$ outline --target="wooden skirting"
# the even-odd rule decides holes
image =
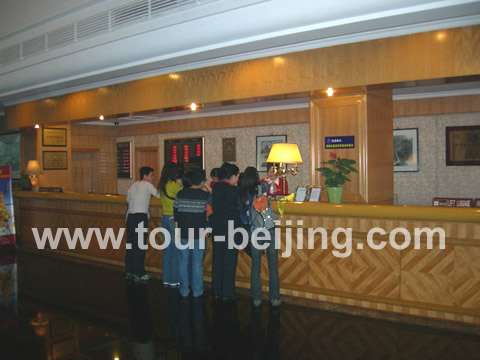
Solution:
[[[279,271],[281,282],[281,294],[290,296],[370,309],[480,325],[480,270],[478,266],[480,255],[480,225],[478,209],[440,209],[428,207],[380,206],[313,203],[287,203],[278,231],[281,235],[281,247],[279,251]],[[75,228],[87,229],[95,226],[103,232],[107,228],[118,229],[125,226],[125,199],[119,196],[115,199],[105,196],[105,202],[101,203],[101,195],[45,194],[20,192],[14,194],[17,228],[23,247],[37,249],[31,228],[68,228],[72,235]],[[432,249],[427,249],[425,238],[421,238],[419,249],[414,248],[412,235],[412,244],[400,251],[388,243],[390,233],[400,226],[411,232],[416,228],[442,228],[445,233],[445,249],[440,249],[435,236]],[[37,250],[85,259],[111,265],[123,266],[124,252],[124,241],[119,249],[100,249],[94,238],[88,249],[68,250],[65,240],[61,238],[59,250]],[[237,273],[237,287],[249,289],[250,259],[242,250],[239,255]],[[149,247],[146,260],[147,270],[160,276],[162,256],[161,251]],[[351,229],[351,250],[347,257],[334,256],[336,251],[341,255],[350,247],[342,248],[348,239],[341,232],[337,240],[332,239],[332,234],[336,228]],[[386,234],[373,236],[373,243],[385,242],[386,246],[381,250],[373,250],[366,240],[369,230],[376,227],[384,229]],[[320,234],[315,235],[313,248],[307,248],[308,228],[324,228],[328,234],[323,248]],[[287,234],[295,236],[299,230],[304,234],[303,248],[291,247],[291,256],[281,257],[290,246]],[[161,226],[161,209],[156,201],[151,207],[150,229]],[[211,245],[208,241],[205,262],[205,280],[211,280]],[[266,291],[268,282],[268,269],[265,257],[262,264],[262,280]],[[403,237],[397,233],[396,239],[398,244],[403,244]],[[155,238],[158,245],[162,242],[160,238]]]

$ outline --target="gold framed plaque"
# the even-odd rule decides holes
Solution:
[[[476,125],[473,126],[446,127],[446,166],[476,166],[480,165],[480,126]]]
[[[63,128],[43,128],[42,131],[42,145],[45,146],[53,146],[64,147],[67,145],[66,132],[67,130]]]
[[[43,169],[46,170],[66,170],[67,168],[67,151],[44,151],[43,154]]]
[[[223,138],[222,141],[222,158],[223,162],[236,161],[236,138]]]

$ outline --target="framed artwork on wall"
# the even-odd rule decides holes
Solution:
[[[43,151],[43,169],[46,170],[65,170],[68,168],[67,159],[67,151]]]
[[[287,135],[274,135],[270,136],[256,136],[256,165],[257,171],[263,171],[263,172],[267,171],[267,163],[266,161],[268,157],[271,148],[274,143],[287,143]]]
[[[419,171],[419,162],[418,139],[418,128],[412,128],[410,129],[394,129],[393,140],[393,147],[394,145],[393,153],[394,157],[393,161],[394,167],[394,172],[414,172]]]
[[[65,147],[67,144],[66,134],[67,130],[63,128],[43,128],[42,131],[42,146],[49,147],[49,146],[56,147]]]
[[[12,179],[19,179],[21,171],[20,166],[20,133],[12,133],[10,134],[6,134],[0,135],[0,166],[12,166]]]
[[[480,125],[475,126],[446,127],[446,166],[471,166],[480,165]]]

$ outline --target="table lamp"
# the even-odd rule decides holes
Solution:
[[[43,173],[41,170],[39,163],[37,160],[29,160],[27,164],[25,172],[29,177],[33,192],[34,191],[38,191],[39,187],[39,175]]]
[[[288,174],[295,175],[298,173],[298,164],[304,163],[303,161],[297,144],[289,143],[277,143],[272,145],[270,152],[267,159],[267,163],[274,163],[273,169],[276,175],[282,177],[284,181],[282,183],[282,194],[286,193],[285,192],[285,179]],[[294,164],[293,168],[287,169],[286,164]]]

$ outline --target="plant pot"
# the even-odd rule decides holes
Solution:
[[[329,203],[340,203],[342,202],[343,192],[343,187],[327,187],[327,193],[329,201]]]

